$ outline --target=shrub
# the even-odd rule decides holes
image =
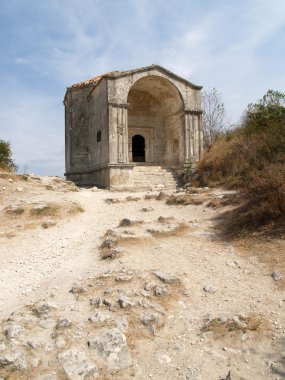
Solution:
[[[16,166],[13,160],[12,159],[12,154],[10,142],[5,141],[0,139],[0,168],[5,169],[11,170],[15,170],[16,168]]]
[[[219,137],[208,152],[204,154],[198,166],[202,183],[210,185],[224,185],[229,188],[237,188],[243,191],[252,209],[248,214],[252,219],[250,224],[264,224],[271,220],[284,217],[285,213],[285,94],[275,91],[269,90],[266,95],[255,104],[250,104],[245,113],[241,124],[238,128]]]

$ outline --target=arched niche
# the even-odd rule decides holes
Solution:
[[[180,93],[174,84],[162,77],[153,75],[149,75],[138,80],[133,84],[129,91],[127,100],[128,104],[128,125],[129,147],[129,160],[132,161],[132,138],[136,135],[141,135],[145,140],[145,162],[168,166],[176,165],[184,163],[184,103]]]

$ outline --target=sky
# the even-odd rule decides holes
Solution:
[[[65,168],[64,155],[64,114],[63,99],[67,86],[111,70],[124,70],[158,64],[196,84],[202,85],[206,91],[215,88],[221,94],[230,122],[237,124],[247,104],[259,100],[269,89],[285,91],[285,0],[67,0],[0,0],[0,139],[11,142],[14,159],[21,173],[26,172],[41,175],[56,175],[63,176]]]

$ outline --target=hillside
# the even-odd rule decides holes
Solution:
[[[284,238],[261,240],[257,235],[246,239],[228,240],[223,236],[219,221],[226,211],[232,211],[235,206],[226,203],[229,192],[221,189],[186,189],[174,194],[112,192],[98,189],[79,189],[71,183],[56,177],[19,176],[1,173],[0,178],[1,221],[0,242],[1,275],[0,280],[0,379],[60,380],[65,379],[104,379],[211,380],[226,379],[272,380],[285,378],[284,353],[285,348],[284,311],[285,296],[284,287],[285,264],[281,254],[285,248]]]

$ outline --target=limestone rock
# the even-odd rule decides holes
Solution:
[[[163,282],[167,284],[176,284],[181,282],[180,278],[173,274],[160,271],[155,271],[154,273],[156,277],[160,279]]]
[[[73,347],[71,349],[64,351],[58,355],[58,359],[61,364],[66,375],[68,379],[73,380],[81,380],[90,379],[90,377],[95,378],[97,374],[98,370],[95,364],[87,359],[85,354],[83,351],[79,351],[78,349]]]
[[[218,289],[218,288],[211,285],[205,285],[203,288],[204,292],[209,293],[213,293],[211,294],[215,293]]]
[[[10,325],[4,329],[4,332],[8,339],[15,339],[22,335],[23,334],[25,329],[21,326],[16,324],[12,324]]]
[[[161,297],[169,295],[170,293],[169,289],[166,287],[161,287],[157,286],[156,288],[155,286],[154,292],[155,296]]]
[[[133,276],[131,275],[120,275],[116,277],[116,281],[119,282],[127,282],[132,280]]]
[[[131,220],[127,218],[124,218],[120,221],[119,226],[122,227],[127,227],[132,225],[132,221]]]
[[[21,371],[27,369],[27,364],[24,356],[22,352],[20,351],[16,351],[14,352],[5,354],[0,356],[0,368],[10,366],[8,367],[12,370],[17,370]]]
[[[279,272],[275,271],[271,274],[271,276],[274,281],[278,281],[282,279],[283,277]]]
[[[88,320],[93,323],[95,324],[102,323],[106,321],[111,318],[111,315],[106,313],[98,312],[94,315],[89,317]]]
[[[32,338],[28,340],[27,340],[26,344],[29,348],[36,349],[41,346],[41,342],[37,340],[37,339],[33,337],[34,338]]]
[[[128,320],[126,316],[121,316],[123,317],[120,317],[115,321],[116,325],[123,333],[127,331],[128,329]]]
[[[52,372],[53,373],[49,373],[43,374],[36,378],[36,380],[57,380],[57,378],[56,374]]]
[[[45,302],[47,303],[40,304],[33,307],[32,310],[38,317],[45,317],[48,315],[49,311],[53,309],[57,309],[58,307],[55,303],[51,302]]]
[[[68,319],[63,317],[59,317],[58,322],[56,328],[59,329],[63,328],[68,327],[71,325],[71,321]]]
[[[157,323],[159,321],[159,317],[160,317],[158,313],[148,313],[141,316],[140,319],[143,324],[147,326],[153,324]]]
[[[189,368],[186,371],[185,376],[186,380],[197,380],[197,371],[193,369]]]
[[[132,359],[128,347],[125,335],[117,328],[111,329],[104,329],[95,336],[90,339],[88,343],[89,347],[96,349],[101,357],[106,360],[109,370],[119,370],[128,367],[132,365]]]
[[[129,299],[129,298],[125,296],[121,296],[118,301],[119,304],[121,308],[126,308],[131,307],[135,305],[135,303]]]
[[[84,292],[85,290],[83,287],[79,286],[73,286],[69,292],[75,294],[79,294]]]
[[[48,205],[46,204],[38,204],[32,207],[33,212],[37,213],[41,213],[42,212],[48,208]]]
[[[152,281],[148,283],[145,283],[144,288],[145,291],[149,291],[155,288],[156,287],[156,283]]]
[[[170,364],[172,360],[168,355],[164,354],[160,354],[159,356],[158,354],[158,360],[160,364]]]
[[[90,305],[95,307],[97,308],[103,305],[103,299],[100,297],[94,297],[96,298],[91,298],[89,301],[89,303]]]
[[[57,338],[55,342],[55,346],[60,349],[64,347],[65,347],[66,343],[65,339],[61,336],[57,337]]]

